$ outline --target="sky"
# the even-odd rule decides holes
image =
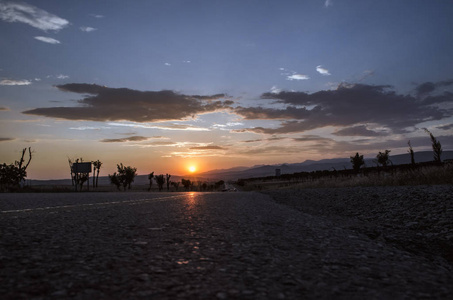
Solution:
[[[440,141],[444,150],[453,150],[453,2],[446,0],[431,1],[417,0],[293,0],[278,1],[248,0],[152,0],[118,1],[114,0],[66,1],[56,0],[0,1],[0,163],[12,163],[19,158],[23,148],[32,147],[33,158],[28,170],[28,178],[39,179],[70,178],[68,159],[99,160],[103,163],[100,176],[114,173],[119,162],[137,168],[139,173],[186,175],[190,166],[195,166],[198,172],[242,166],[291,163],[328,158],[349,157],[357,153],[374,158],[379,151],[390,150],[392,155],[407,153],[409,140],[415,151],[431,150],[431,143],[425,127]]]

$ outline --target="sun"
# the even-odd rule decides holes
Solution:
[[[194,166],[189,166],[188,170],[192,173],[196,171],[196,167]]]

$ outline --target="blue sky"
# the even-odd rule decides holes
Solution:
[[[330,157],[347,157],[358,151],[370,157],[385,149],[391,149],[393,154],[406,153],[408,139],[416,150],[429,150],[430,142],[422,128],[426,127],[437,136],[447,150],[452,149],[453,23],[453,3],[449,1],[364,1],[333,0],[263,1],[123,1],[0,1],[0,141],[2,162],[13,162],[22,148],[30,146],[35,150],[36,161],[31,164],[29,178],[66,178],[67,158],[83,157],[87,160],[104,160],[105,172],[113,172],[117,162],[135,165],[140,173],[157,172],[184,173],[189,164],[196,164],[200,171],[244,165],[293,162]]]

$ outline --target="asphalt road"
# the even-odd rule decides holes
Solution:
[[[258,193],[119,193],[16,194],[0,194],[0,293],[3,299],[46,299],[50,298],[95,299],[176,299],[278,299],[323,298],[327,299],[400,298],[447,298],[451,293],[451,272],[444,265],[387,246],[339,227],[326,218],[312,216],[276,203],[266,196]]]

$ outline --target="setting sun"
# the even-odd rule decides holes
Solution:
[[[196,171],[196,167],[195,166],[191,166],[188,168],[191,173],[195,172]]]

